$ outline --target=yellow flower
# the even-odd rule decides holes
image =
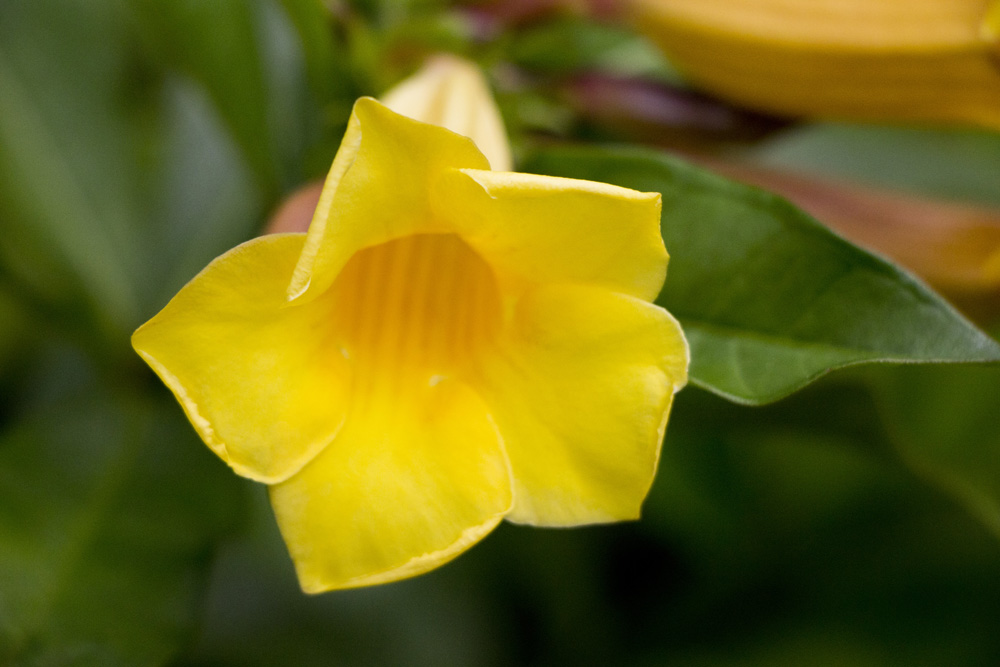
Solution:
[[[470,138],[395,113],[371,98],[358,100],[307,234],[279,234],[251,240],[213,261],[132,337],[134,347],[173,391],[205,443],[239,474],[270,485],[270,500],[305,592],[390,582],[430,570],[470,547],[504,519],[537,525],[564,526],[636,518],[653,477],[672,396],[686,381],[688,350],[679,326],[667,312],[652,304],[664,278],[667,258],[659,233],[660,197],[597,183],[489,170],[487,160]]]
[[[655,41],[693,81],[707,89],[748,106],[784,114],[843,119],[966,123],[1000,130],[1000,2],[983,0],[703,0],[630,0],[637,26]]]

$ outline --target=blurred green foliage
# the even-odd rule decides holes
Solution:
[[[788,329],[805,284],[834,300],[794,342],[803,363],[771,365],[775,386],[761,388],[760,364],[739,369],[694,336],[698,384],[755,403],[784,394],[845,359],[818,359],[812,345],[858,323],[868,359],[986,358],[991,344],[939,298],[901,272],[830,236],[789,205],[644,149],[538,149],[539,134],[574,140],[591,132],[559,86],[580,71],[674,82],[669,64],[626,29],[565,15],[523,26],[485,21],[483,14],[431,1],[326,3],[310,0],[5,0],[0,3],[0,664],[27,665],[754,665],[1000,665],[1000,450],[1000,369],[992,366],[875,366],[835,373],[775,404],[751,409],[691,386],[678,396],[656,481],[641,522],[568,531],[543,531],[506,525],[459,560],[426,576],[389,586],[307,598],[299,591],[261,486],[238,479],[199,442],[171,397],[131,352],[127,336],[214,256],[258,232],[283,195],[326,171],[355,97],[380,92],[418,66],[422,55],[443,48],[481,59],[497,82],[515,145],[540,168],[642,185],[663,192],[678,226],[664,230],[674,263],[664,300],[681,313]],[[1000,139],[968,131],[798,125],[747,144],[717,146],[763,163],[819,171],[965,201],[1000,203]],[[883,294],[917,295],[909,310],[841,291],[837,280],[788,279],[796,256],[804,273],[832,259],[848,268],[871,267]],[[750,254],[739,239],[768,228],[771,240]],[[757,375],[740,386],[737,369]]]
[[[163,664],[193,630],[199,615],[205,572],[217,536],[232,529],[240,490],[225,471],[206,464],[209,457],[195,445],[190,431],[161,403],[150,404],[126,395],[94,396],[91,380],[84,395],[75,389],[45,399],[0,439],[0,484],[5,492],[0,514],[0,560],[3,564],[1,620],[3,635],[0,657],[35,664]]]
[[[977,130],[961,129],[944,130],[929,128],[872,127],[828,124],[816,124],[794,129],[747,150],[760,164],[835,175],[868,183],[892,187],[922,195],[995,206],[1000,205],[1000,192],[995,175],[1000,171],[1000,134]]]

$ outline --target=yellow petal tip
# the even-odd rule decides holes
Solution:
[[[473,546],[494,529],[504,518],[505,512],[494,517],[483,524],[471,527],[464,531],[456,542],[446,548],[417,556],[397,567],[340,580],[327,577],[320,574],[305,571],[299,572],[299,583],[303,593],[315,595],[336,590],[345,590],[387,584],[419,576],[446,564]]]

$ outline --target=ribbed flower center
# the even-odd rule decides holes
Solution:
[[[497,285],[490,266],[455,234],[423,234],[398,239],[363,250],[350,259],[333,285],[334,320],[336,344],[355,369],[356,390],[364,394],[410,391],[414,383],[430,387],[445,378],[463,374],[497,335],[501,324],[501,307]]]

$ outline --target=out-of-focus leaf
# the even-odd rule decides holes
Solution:
[[[124,396],[110,397],[92,389],[88,397],[53,403],[0,436],[0,616],[0,664],[161,665],[189,639],[197,616],[214,542],[232,526],[236,480],[204,450],[172,408],[167,412]]]
[[[167,79],[162,92],[163,109],[160,155],[153,180],[155,189],[150,198],[152,204],[150,254],[143,268],[142,279],[144,316],[149,316],[164,305],[171,296],[213,258],[252,235],[263,213],[263,196],[243,155],[225,128],[203,91],[188,80],[172,77]]]
[[[781,194],[831,228],[857,244],[880,253],[908,268],[940,289],[962,295],[986,295],[997,292],[1000,287],[1000,207],[970,206],[889,190],[863,186],[745,163],[716,160],[698,156],[696,161],[723,175]]]
[[[181,664],[220,667],[295,667],[333,665],[352,667],[387,665],[480,665],[517,664],[490,660],[502,638],[497,632],[497,618],[492,612],[490,599],[476,586],[490,581],[477,570],[469,571],[460,558],[450,567],[392,585],[342,591],[331,595],[309,596],[301,593],[285,546],[279,534],[264,487],[254,489],[251,528],[222,551],[207,603],[198,643]]]
[[[644,510],[643,525],[679,550],[692,570],[689,595],[659,607],[659,616],[647,616],[647,629],[668,633],[671,639],[648,653],[648,662],[630,660],[628,664],[753,666],[906,664],[927,667],[943,664],[983,667],[995,663],[1000,647],[992,621],[1000,611],[1000,550],[988,531],[901,467],[881,427],[880,416],[859,371],[812,386],[779,403],[754,409],[725,403],[703,391],[684,391],[678,396],[655,484]],[[897,369],[865,369],[875,376]]]
[[[22,306],[17,302],[16,298],[5,289],[2,283],[0,283],[0,383],[2,381],[4,374],[8,367],[23,351],[26,342],[29,338],[29,320]],[[2,423],[2,415],[0,415],[0,423]]]
[[[692,348],[691,382],[738,402],[763,403],[785,396],[830,370],[862,362],[947,362],[1000,361],[1000,346],[976,328],[938,296],[904,272],[841,239],[783,199],[761,190],[735,183],[655,151],[588,147],[541,150],[527,165],[529,171],[605,182],[663,194],[663,237],[672,257],[669,277],[658,301],[680,319]]]
[[[300,121],[304,124],[303,133],[307,134],[303,164],[299,164],[299,171],[307,178],[321,178],[328,169],[342,137],[355,99],[364,94],[372,94],[371,90],[365,91],[358,86],[351,65],[351,54],[336,22],[343,19],[333,17],[333,8],[321,0],[281,0],[281,4],[297,33],[311,94]]]
[[[289,112],[301,109],[305,74],[298,37],[279,8],[270,2],[246,2],[242,0],[220,0],[216,2],[163,2],[156,0],[130,0],[129,5],[141,34],[157,58],[203,86],[252,166],[260,184],[267,192],[274,193],[289,184],[296,149],[301,150],[300,142],[289,142],[289,134],[295,132],[303,114]]]
[[[91,6],[80,2],[11,0],[0,4],[0,200],[3,227],[0,236],[0,260],[15,278],[45,302],[61,304],[66,319],[91,319],[99,330],[125,332],[136,321],[136,299],[131,278],[139,262],[135,221],[138,202],[139,155],[136,148],[141,129],[141,102],[121,95],[121,82],[130,73],[120,15],[112,5]]]
[[[326,162],[332,161],[340,136],[331,142],[330,129],[335,128],[339,131],[342,120],[337,115],[343,109],[343,123],[349,114],[349,105],[331,104],[332,98],[319,98],[312,82],[312,73],[317,67],[310,59],[321,56],[315,49],[309,50],[303,42],[304,36],[281,3],[270,0],[256,3],[259,24],[258,31],[267,100],[267,121],[276,146],[275,157],[279,175],[279,183],[283,191],[301,183],[304,178],[320,175],[303,170],[303,159],[317,143],[329,151]],[[346,84],[342,74],[333,74],[333,84]],[[346,91],[352,103],[355,97]],[[333,54],[334,62],[342,60]]]
[[[45,322],[77,338],[103,358],[131,357],[126,334],[210,259],[253,233],[281,180],[299,180],[302,156],[321,133],[322,120],[308,90],[300,40],[280,5],[270,0],[253,3],[230,2],[197,8],[191,3],[158,3],[135,0],[131,13],[126,4],[14,0],[0,5],[0,195],[2,279],[16,282],[17,291]],[[157,48],[143,50],[135,30],[146,31]]]
[[[303,49],[310,86],[320,104],[329,103],[331,99],[353,97],[342,47],[334,40],[331,10],[320,0],[281,0],[281,4],[298,33]]]
[[[885,476],[878,465],[895,463],[891,447],[886,443],[877,412],[863,383],[847,376],[850,381],[816,384],[778,403],[754,409],[721,401],[718,397],[695,389],[680,393],[664,445],[659,472],[644,513],[644,519],[683,537],[683,548],[702,560],[718,560],[719,576],[738,577],[740,568],[762,566],[749,562],[748,553],[739,551],[739,542],[752,540],[752,533],[766,523],[768,532],[787,534],[818,530],[836,514],[854,512],[884,492]],[[751,495],[761,506],[755,515],[745,500]],[[794,497],[796,502],[787,504],[786,497]]]
[[[345,22],[348,38],[351,69],[357,80],[359,94],[380,95],[416,71],[425,59],[441,52],[467,55],[470,50],[472,37],[470,25],[454,13],[427,7],[421,12],[418,7],[407,8],[403,3],[390,4],[368,22],[354,18]]]
[[[922,476],[954,496],[1000,538],[1000,368],[936,367],[904,367],[872,376],[884,411],[890,434],[901,456]]]
[[[504,53],[512,62],[534,71],[559,74],[578,73],[589,70],[599,70],[621,76],[632,76],[678,84],[682,81],[665,57],[645,39],[620,26],[577,18],[563,18],[511,33]]]
[[[262,61],[257,39],[253,3],[231,0],[207,3],[197,2],[162,2],[155,0],[131,0],[129,4],[141,33],[162,61],[172,65],[204,86],[258,174],[268,183],[275,181],[274,157],[276,150],[267,120],[268,109]]]
[[[920,195],[1000,206],[1000,133],[968,130],[939,130],[908,128],[818,124],[795,128],[749,150],[746,156],[768,165],[792,171],[825,173],[852,180],[910,191]]]
[[[451,0],[355,0],[351,5],[351,9],[364,14],[367,19],[381,28],[397,25],[416,16],[438,13],[452,3]]]

